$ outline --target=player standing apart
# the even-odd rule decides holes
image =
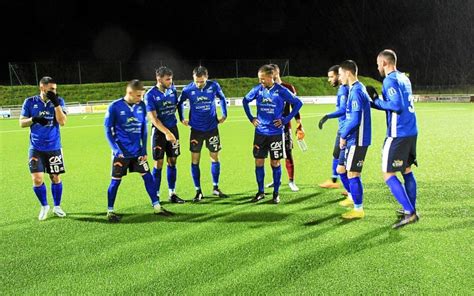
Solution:
[[[340,64],[339,71],[339,78],[342,84],[350,86],[346,109],[346,118],[340,130],[340,148],[345,150],[345,168],[348,173],[350,191],[354,202],[354,209],[350,210],[341,216],[345,219],[354,219],[363,218],[365,215],[363,208],[363,188],[361,180],[361,174],[368,147],[371,143],[371,126],[370,99],[365,87],[357,78],[358,69],[356,63],[351,60],[346,60]]]
[[[394,224],[392,228],[399,228],[410,223],[414,223],[419,220],[416,210],[417,184],[413,173],[411,169],[412,164],[417,165],[416,154],[416,150],[417,136],[418,132],[411,83],[409,79],[405,74],[398,71],[396,66],[397,62],[397,58],[396,54],[393,50],[387,49],[380,52],[377,58],[377,64],[380,75],[384,77],[382,91],[383,98],[379,98],[377,93],[373,87],[367,87],[371,98],[373,100],[372,107],[386,112],[387,132],[387,136],[384,142],[382,160],[382,169],[385,181],[393,195],[402,206],[403,210],[398,210],[398,213],[401,217],[400,221]],[[401,171],[404,181],[403,186],[395,174]]]
[[[255,170],[258,187],[258,192],[252,200],[252,202],[257,202],[261,200],[265,197],[264,188],[264,179],[265,175],[264,166],[265,159],[270,152],[270,161],[273,173],[273,203],[277,204],[280,202],[279,191],[281,180],[281,172],[280,159],[285,157],[285,140],[284,127],[299,111],[303,104],[298,98],[287,89],[274,81],[274,68],[270,65],[263,65],[258,72],[258,76],[260,84],[254,87],[243,99],[243,106],[246,114],[251,123],[255,126],[255,132],[253,146],[253,152],[256,167]],[[255,118],[250,109],[249,103],[256,100],[257,115]],[[285,103],[294,106],[288,116],[283,116]]]
[[[186,126],[191,126],[190,143],[190,148],[192,161],[191,166],[191,172],[196,192],[193,202],[199,202],[204,197],[202,191],[200,181],[200,169],[199,165],[200,161],[202,147],[205,141],[206,146],[210,153],[211,163],[211,172],[213,183],[213,195],[224,198],[227,197],[219,188],[220,165],[219,158],[219,153],[221,146],[218,125],[224,123],[227,117],[227,108],[225,96],[219,84],[214,81],[208,80],[208,72],[205,67],[199,66],[193,70],[193,82],[186,86],[182,92],[179,101],[178,109],[181,122]],[[183,105],[186,100],[189,100],[189,119],[185,119]],[[216,96],[220,101],[222,115],[218,120],[215,100]]]
[[[150,198],[156,214],[162,212],[167,213],[160,207],[160,202],[157,196],[157,189],[149,168],[147,161],[147,153],[146,149],[147,133],[146,107],[142,99],[144,88],[142,82],[138,80],[132,80],[127,84],[126,95],[122,98],[116,100],[109,105],[104,122],[106,137],[112,150],[113,155],[112,164],[112,177],[110,185],[108,189],[108,207],[107,216],[109,221],[113,223],[120,221],[121,217],[115,213],[114,208],[117,193],[122,177],[126,175],[127,171],[140,173],[143,179],[146,190]]]
[[[177,91],[173,84],[173,74],[172,70],[166,67],[160,67],[156,72],[156,76],[157,84],[146,92],[144,96],[148,116],[152,124],[151,141],[151,145],[154,162],[153,175],[157,189],[158,199],[161,185],[161,175],[165,153],[167,160],[167,177],[169,192],[169,201],[173,203],[184,203],[183,199],[179,198],[175,191],[176,187],[177,171],[176,164],[177,158],[180,154],[179,132],[177,126],[176,112],[178,101]]]
[[[65,217],[66,213],[62,210],[60,206],[63,188],[60,175],[65,173],[64,161],[61,147],[60,130],[60,126],[64,126],[67,120],[65,103],[63,98],[57,96],[57,85],[51,77],[42,77],[39,84],[40,94],[26,99],[23,104],[19,121],[21,128],[30,127],[29,167],[33,183],[33,189],[41,205],[41,207],[38,219],[43,221],[47,218],[50,207],[47,200],[47,191],[44,181],[44,172],[48,173],[51,181],[51,191],[54,205],[53,212],[57,217]]]

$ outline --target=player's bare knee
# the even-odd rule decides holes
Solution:
[[[384,180],[386,181],[393,176],[397,176],[396,175],[395,173],[388,172],[384,172],[383,175]]]
[[[158,169],[161,169],[163,166],[163,159],[160,159],[154,162],[154,167]]]
[[[169,166],[176,166],[176,158],[174,157],[172,158],[167,158],[167,162]]]
[[[408,174],[412,172],[411,166],[410,166],[406,168],[404,172],[404,174]]]
[[[50,174],[49,176],[52,183],[57,184],[61,182],[60,175],[58,174]]]
[[[264,161],[266,160],[262,159],[255,159],[255,164],[257,167],[261,167],[264,166]]]
[[[351,178],[349,179],[353,178],[360,177],[361,174],[358,172],[349,171],[348,174],[348,178]]]
[[[280,160],[271,160],[271,165],[272,167],[276,167],[280,166]]]
[[[43,184],[44,180],[43,179],[43,175],[41,174],[32,174],[32,179],[34,186],[41,186],[39,185]]]
[[[338,174],[342,174],[346,173],[346,170],[344,166],[338,165],[336,169],[336,171]]]
[[[213,153],[215,152],[211,153],[210,152],[210,157],[212,162],[218,162],[219,160],[218,154],[217,152]]]

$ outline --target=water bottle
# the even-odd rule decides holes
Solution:
[[[306,144],[304,139],[298,139],[297,142],[300,149],[304,152],[308,151],[307,150],[307,144]]]

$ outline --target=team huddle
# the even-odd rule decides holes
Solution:
[[[196,193],[192,201],[198,204],[204,197],[201,185],[200,159],[203,145],[208,149],[211,162],[212,194],[221,198],[229,197],[219,188],[221,139],[218,126],[227,120],[227,100],[219,84],[208,79],[208,70],[201,65],[193,70],[193,81],[185,87],[179,95],[173,83],[173,71],[165,66],[156,70],[156,85],[145,92],[144,84],[138,80],[128,82],[125,96],[112,102],[107,109],[104,124],[106,138],[113,153],[110,185],[107,192],[108,198],[107,218],[112,223],[120,221],[121,216],[116,213],[114,207],[117,194],[123,176],[130,172],[139,172],[142,177],[155,214],[170,215],[161,205],[160,190],[165,155],[169,202],[181,204],[186,202],[176,192],[177,169],[176,164],[181,151],[177,113],[182,124],[190,129],[189,149],[191,153],[191,173]],[[319,122],[320,130],[328,119],[338,118],[339,124],[333,154],[333,170],[332,179],[320,185],[324,188],[338,188],[337,179],[344,185],[346,198],[339,204],[350,209],[342,215],[342,219],[360,219],[365,217],[363,206],[364,191],[361,175],[366,155],[371,142],[371,109],[386,111],[387,134],[383,147],[382,168],[385,182],[396,199],[404,207],[396,212],[400,219],[392,227],[397,228],[418,221],[419,217],[416,210],[416,198],[417,186],[411,167],[416,161],[417,126],[411,84],[407,76],[396,69],[397,57],[393,50],[382,50],[377,57],[377,68],[384,79],[381,98],[373,87],[363,85],[357,78],[358,67],[354,61],[347,60],[328,69],[328,80],[333,87],[338,87],[336,111],[325,115]],[[296,119],[296,133],[300,141],[305,136],[300,113],[303,103],[297,96],[295,87],[281,81],[278,65],[270,64],[259,67],[258,74],[259,84],[252,88],[243,99],[243,108],[250,122],[255,128],[253,147],[257,192],[250,202],[258,202],[264,198],[265,159],[270,155],[272,182],[265,187],[273,188],[272,203],[280,203],[279,191],[281,184],[282,172],[280,160],[284,158],[291,191],[298,191],[294,178],[294,170],[291,119]],[[40,94],[26,99],[21,112],[20,127],[30,127],[29,167],[33,182],[33,189],[41,205],[39,220],[46,220],[50,209],[44,178],[44,172],[49,174],[51,181],[51,191],[54,203],[53,213],[61,218],[67,216],[61,207],[62,187],[61,174],[65,172],[59,129],[67,122],[67,109],[63,99],[57,95],[55,80],[50,77],[43,77],[40,82]],[[148,166],[148,121],[152,123],[150,141],[153,169]],[[256,115],[252,112],[250,104],[254,100],[256,104]],[[398,178],[396,172],[401,172],[404,184]]]

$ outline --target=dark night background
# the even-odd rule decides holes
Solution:
[[[291,75],[302,76],[325,75],[328,67],[345,59],[353,59],[358,63],[361,74],[378,77],[375,62],[376,55],[382,48],[393,48],[399,55],[399,69],[409,72],[414,85],[449,85],[474,84],[473,64],[474,40],[474,0],[440,1],[436,0],[400,1],[305,1],[301,0],[285,1],[253,1],[249,3],[237,0],[217,1],[198,1],[188,5],[181,1],[119,1],[108,3],[96,1],[1,1],[3,35],[0,80],[2,84],[9,84],[8,62],[52,61],[57,62],[93,61],[144,61],[152,59],[247,59],[290,58]]]

